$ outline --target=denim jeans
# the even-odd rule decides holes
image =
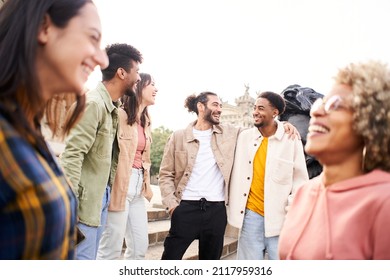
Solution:
[[[238,244],[237,259],[248,260],[263,260],[266,252],[268,253],[268,260],[275,260],[279,259],[278,254],[278,242],[279,236],[265,237],[264,221],[264,217],[246,208],[243,225],[241,230],[239,239]]]
[[[107,218],[108,207],[110,199],[110,188],[111,187],[107,186],[102,201],[102,206],[101,219],[100,226],[96,227],[86,225],[82,223],[78,223],[78,227],[85,236],[85,239],[81,243],[77,245],[76,250],[76,259],[81,260],[94,260],[96,259],[99,243]]]
[[[143,176],[143,171],[138,169],[133,168],[131,172],[130,180],[126,198],[125,210],[117,212],[111,211],[108,212],[107,221],[99,246],[97,257],[98,260],[102,259],[109,260],[121,258],[124,238],[126,243],[126,250],[124,255],[124,259],[144,259],[149,244],[148,239],[148,226],[147,213],[145,203],[145,199],[142,194]]]

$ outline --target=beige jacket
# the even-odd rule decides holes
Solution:
[[[266,237],[277,236],[280,232],[285,219],[286,214],[297,188],[301,186],[308,181],[308,174],[301,140],[295,139],[289,139],[281,122],[277,121],[278,125],[277,131],[273,136],[269,137],[268,144],[265,175],[264,182],[264,189],[265,233]],[[234,163],[229,189],[229,201],[227,209],[229,224],[237,228],[241,228],[243,222],[247,200],[253,176],[253,159],[263,139],[258,129],[255,127],[242,132],[238,138]]]
[[[184,190],[190,178],[195,161],[199,148],[199,144],[192,131],[196,122],[188,125],[186,129],[176,131],[169,138],[164,150],[164,153],[160,167],[159,178],[159,183],[163,204],[170,210],[176,207],[179,203],[181,199],[183,190]],[[223,176],[225,183],[225,201],[227,201],[227,187],[229,183],[237,137],[239,133],[240,129],[230,125],[215,125],[213,129],[211,145],[215,158]]]
[[[127,124],[127,114],[123,109],[119,109],[119,116],[118,139],[120,152],[119,153],[117,170],[111,192],[111,198],[109,207],[109,211],[125,211],[125,202],[131,175],[131,171],[138,143],[138,137],[137,122],[131,126]],[[149,174],[151,165],[150,154],[151,144],[152,142],[150,124],[149,120],[147,120],[147,125],[145,128],[146,144],[145,149],[142,155],[142,164],[144,171],[143,189],[142,194],[150,201],[153,195],[150,185],[150,174]]]

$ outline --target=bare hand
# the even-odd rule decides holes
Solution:
[[[169,210],[169,212],[168,212],[171,217],[172,217],[172,215],[177,206]]]
[[[290,139],[294,140],[296,136],[300,141],[301,139],[301,137],[299,132],[296,128],[295,126],[294,126],[290,123],[286,121],[284,123],[283,121],[284,130],[285,128],[285,133],[289,135],[289,139]]]

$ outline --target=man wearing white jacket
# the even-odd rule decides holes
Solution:
[[[271,92],[263,92],[257,98],[253,113],[255,127],[244,131],[238,137],[229,191],[228,216],[228,222],[233,226],[240,229],[237,259],[263,259],[266,251],[269,259],[278,259],[278,238],[288,209],[296,189],[302,185],[309,179],[301,139],[289,139],[289,135],[285,133],[282,123],[275,118],[285,110],[285,101],[281,95]]]

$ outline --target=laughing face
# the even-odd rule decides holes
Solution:
[[[220,122],[220,118],[222,111],[222,104],[218,96],[210,95],[209,94],[207,105],[205,106],[204,115],[204,120],[208,122],[213,125],[218,125]]]
[[[254,126],[258,128],[267,126],[274,123],[274,117],[278,114],[278,110],[272,106],[268,99],[260,97],[256,101],[254,108],[253,114],[254,122]]]
[[[322,100],[318,100],[312,105],[310,125],[308,129],[307,140],[305,151],[309,154],[315,156],[321,163],[326,164],[338,163],[353,154],[361,154],[362,143],[353,128],[353,112],[350,107],[352,95],[352,90],[349,86],[345,85],[336,84],[327,96]]]
[[[137,85],[141,78],[140,79],[139,70],[139,62],[133,61],[131,61],[131,64],[130,69],[124,71],[125,78],[124,82],[126,83],[125,94],[125,95],[130,96],[135,96],[136,94]]]
[[[142,102],[143,102],[145,106],[154,105],[155,103],[156,93],[157,95],[158,90],[155,84],[155,82],[153,78],[152,78],[151,82],[143,88],[142,93]]]
[[[45,18],[38,36],[38,40],[40,44],[38,52],[37,63],[38,75],[44,96],[48,99],[55,93],[70,92],[82,92],[84,84],[95,67],[99,65],[102,69],[108,66],[108,59],[105,51],[101,49],[100,45],[101,41],[101,23],[95,5],[91,3],[87,3],[80,10],[78,15],[71,19],[65,28],[56,27],[48,16]]]

